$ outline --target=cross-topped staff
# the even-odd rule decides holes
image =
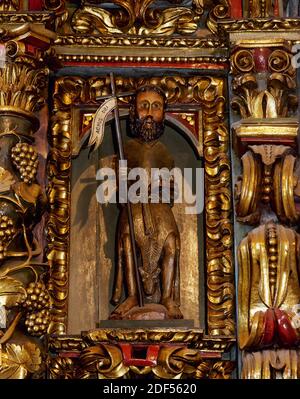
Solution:
[[[106,100],[99,108],[96,113],[93,121],[92,130],[88,146],[94,145],[94,151],[100,145],[103,138],[105,122],[109,113],[113,110],[114,112],[119,158],[121,161],[125,160],[123,141],[122,136],[120,123],[119,110],[117,99],[121,97],[125,97],[134,95],[134,92],[127,92],[119,94],[116,93],[114,74],[110,73],[112,95],[95,98],[98,100]],[[126,204],[129,224],[130,236],[136,280],[138,299],[139,307],[143,307],[144,305],[141,282],[138,267],[137,254],[133,221],[131,204],[128,199]]]

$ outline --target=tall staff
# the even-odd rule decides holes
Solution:
[[[134,93],[130,92],[121,94],[116,94],[116,88],[114,74],[110,73],[112,95],[110,96],[97,97],[97,100],[101,100],[106,99],[106,101],[100,106],[95,115],[92,128],[92,131],[89,142],[89,146],[95,144],[94,150],[99,146],[103,138],[105,120],[110,112],[113,110],[114,112],[119,157],[120,161],[125,161],[124,149],[122,136],[120,123],[119,108],[117,100],[119,98],[133,95]],[[144,301],[142,291],[142,287],[138,267],[137,253],[136,246],[134,228],[131,203],[127,198],[127,204],[126,202],[129,225],[131,245],[132,249],[134,266],[136,280],[137,294],[139,307],[144,307]]]

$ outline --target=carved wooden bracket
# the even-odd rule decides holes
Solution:
[[[51,354],[48,359],[48,371],[50,378],[56,379],[65,378],[122,378],[127,377],[134,378],[149,375],[162,379],[177,378],[230,378],[231,374],[234,369],[234,362],[221,360],[223,351],[228,351],[233,342],[233,338],[221,339],[202,338],[201,332],[196,330],[188,330],[180,332],[168,330],[107,330],[92,331],[79,337],[49,337],[49,350]],[[122,341],[113,344],[114,338]],[[134,338],[135,342],[130,342]]]

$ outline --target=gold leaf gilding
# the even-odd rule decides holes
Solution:
[[[39,348],[35,345],[31,343],[26,343],[25,345],[7,344],[6,343],[5,348],[2,353],[2,364],[0,367],[0,379],[23,379],[27,377],[28,373],[33,373],[39,370],[41,362],[41,356]]]
[[[19,281],[7,276],[5,277],[0,278],[0,306],[12,307],[17,305],[23,302],[26,297],[26,292],[23,284]]]

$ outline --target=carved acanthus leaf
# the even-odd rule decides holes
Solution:
[[[21,109],[25,111],[33,112],[39,110],[45,101],[43,90],[45,88],[47,81],[47,77],[48,71],[45,69],[41,69],[35,70],[25,65],[15,63],[17,64],[9,64],[4,68],[0,68],[0,106],[13,106]]]
[[[0,0],[0,11],[18,11],[20,7],[20,0]]]
[[[85,5],[75,12],[72,22],[72,26],[75,32],[89,34],[97,33],[106,34],[119,34],[123,33],[131,35],[152,35],[169,36],[175,33],[185,35],[189,35],[193,33],[197,30],[199,17],[203,12],[203,7],[202,0],[196,0],[192,3],[193,7],[183,6],[163,8],[163,9],[154,6],[155,0],[138,1],[128,0],[114,0],[113,3],[119,8],[115,9],[105,9],[105,7],[90,5]],[[175,3],[180,5],[181,1]]]
[[[290,112],[294,110],[297,105],[297,98],[294,92],[295,86],[295,82],[293,78],[287,74],[272,73],[270,76],[267,83],[267,88],[264,90],[258,90],[256,76],[250,72],[245,74],[236,76],[232,82],[233,92],[238,95],[234,97],[231,102],[232,107],[235,111],[239,112],[242,118],[252,117],[255,118],[268,118],[287,117]]]
[[[248,147],[255,153],[260,155],[264,164],[267,165],[272,165],[275,161],[277,157],[279,157],[278,158],[282,156],[287,152],[291,150],[291,148],[287,146],[279,145],[252,145]]]

